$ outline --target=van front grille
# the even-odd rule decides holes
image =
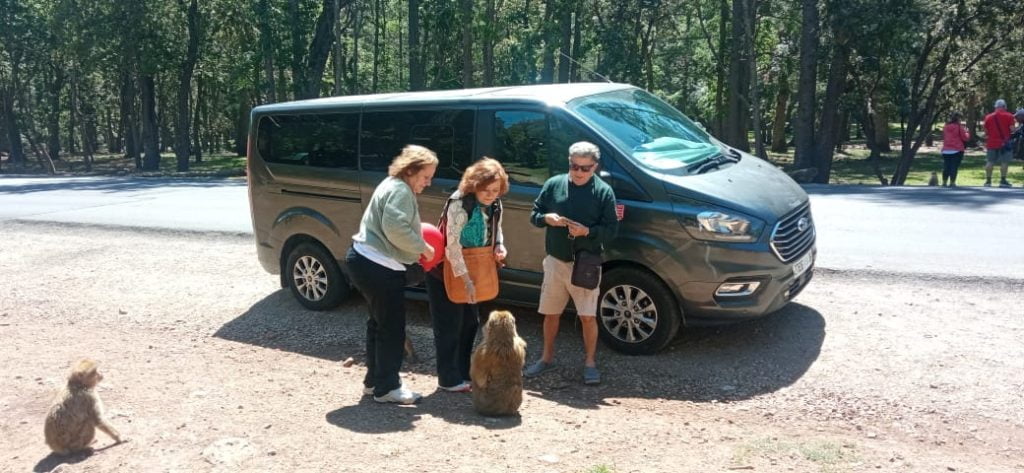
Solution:
[[[784,262],[790,262],[803,254],[814,245],[816,234],[809,203],[807,203],[781,219],[776,225],[773,231],[770,245],[777,256]]]

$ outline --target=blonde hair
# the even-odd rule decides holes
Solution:
[[[439,161],[435,153],[429,149],[425,147],[417,145],[407,145],[402,150],[400,154],[394,158],[388,169],[388,175],[392,177],[404,178],[415,174],[419,172],[424,168],[437,165]]]
[[[499,182],[499,197],[505,195],[509,189],[509,185],[508,176],[502,165],[496,160],[486,156],[474,163],[464,171],[458,188],[465,196],[487,187],[495,182]]]

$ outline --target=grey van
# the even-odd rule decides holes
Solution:
[[[249,195],[259,260],[306,308],[322,310],[337,306],[350,291],[340,262],[358,228],[363,209],[393,158],[405,144],[421,144],[435,151],[441,161],[432,185],[419,197],[421,217],[436,222],[445,198],[456,188],[463,168],[485,154],[501,161],[510,175],[510,192],[503,200],[508,265],[501,273],[500,302],[536,307],[542,278],[543,230],[528,223],[533,201],[547,177],[567,171],[568,145],[583,139],[599,145],[602,155],[600,175],[615,191],[622,221],[617,239],[606,250],[598,317],[602,341],[615,350],[633,354],[654,354],[673,339],[680,327],[734,322],[770,314],[792,300],[811,280],[815,255],[815,230],[807,195],[794,181],[771,164],[721,143],[677,110],[646,91],[625,84],[583,83],[337,97],[264,105],[252,110],[248,158]],[[408,295],[423,298],[423,291],[413,288]]]

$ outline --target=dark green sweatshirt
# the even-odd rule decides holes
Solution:
[[[547,180],[534,203],[530,221],[537,227],[546,227],[545,243],[546,253],[563,261],[572,261],[574,251],[585,249],[599,253],[603,252],[603,245],[611,242],[617,234],[618,226],[615,209],[615,198],[612,188],[597,176],[593,176],[587,184],[580,186],[573,184],[566,174],[559,174]],[[555,213],[589,227],[589,236],[569,240],[568,227],[549,227],[543,218],[546,213]]]

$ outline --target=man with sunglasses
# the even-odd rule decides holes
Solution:
[[[615,206],[615,197],[611,187],[596,175],[601,153],[597,146],[588,142],[577,142],[569,147],[569,173],[557,175],[547,180],[534,203],[531,220],[534,225],[546,229],[545,242],[546,256],[543,261],[544,275],[538,312],[544,315],[543,334],[544,345],[541,359],[524,369],[525,377],[534,377],[554,368],[554,345],[561,315],[569,299],[573,299],[582,327],[585,354],[583,380],[585,384],[600,384],[600,375],[595,360],[598,332],[596,317],[600,288],[586,289],[572,284],[571,276],[577,251],[586,250],[600,255],[604,246],[615,238],[618,228]]]

